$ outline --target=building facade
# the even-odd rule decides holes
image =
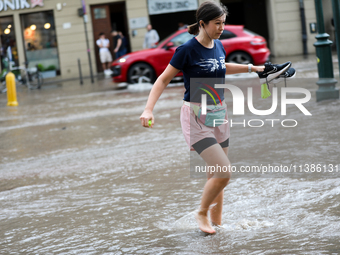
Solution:
[[[111,41],[111,50],[113,54],[113,41],[110,33],[113,29],[121,31],[126,36],[128,51],[134,51],[142,49],[147,24],[151,23],[158,32],[161,39],[177,30],[179,22],[186,24],[191,24],[195,22],[195,9],[205,0],[64,0],[0,0],[0,20],[1,56],[3,57],[10,45],[12,54],[12,60],[17,66],[28,60],[30,67],[39,64],[45,68],[55,68],[62,79],[78,77],[78,58],[81,62],[83,75],[89,75],[89,70],[88,50],[90,53],[94,74],[102,72],[98,54],[98,48],[95,42],[98,38],[99,33],[103,32]],[[300,12],[300,0],[216,0],[227,6],[230,13],[227,19],[228,24],[243,24],[249,29],[263,36],[267,39],[272,55],[279,57],[299,54],[303,54],[302,30]],[[314,0],[303,0],[305,12],[307,31],[307,43],[308,53],[315,53],[313,44],[316,40],[310,28],[316,20]],[[330,2],[325,0],[324,8],[326,25],[332,39],[332,27],[329,18],[332,12]],[[86,38],[89,43],[89,50],[87,47]],[[86,12],[85,18],[81,15]],[[87,37],[85,31],[86,25]]]

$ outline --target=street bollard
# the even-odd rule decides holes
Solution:
[[[16,91],[15,76],[12,72],[9,72],[6,76],[6,81],[7,93],[7,97],[8,101],[7,106],[18,106]]]
[[[80,81],[80,85],[83,85],[83,80],[81,66],[80,59],[78,59],[78,65],[79,73]]]
[[[315,38],[318,40],[313,44],[316,48],[316,53],[318,60],[318,67],[319,81],[316,83],[319,87],[316,93],[316,101],[318,102],[322,100],[331,99],[339,99],[339,89],[335,87],[337,81],[334,77],[334,72],[333,68],[331,47],[332,41],[328,40],[329,36],[325,31],[323,11],[322,4],[322,0],[315,0],[315,5],[317,22],[318,30],[318,34]]]
[[[340,72],[340,1],[338,0],[332,0],[333,8],[334,26],[336,33],[336,40],[335,38],[337,48],[338,60],[338,64],[339,70]]]

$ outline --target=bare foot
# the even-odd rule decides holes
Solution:
[[[218,224],[214,222],[211,222],[212,226],[220,227],[221,225],[222,224]]]
[[[199,211],[196,215],[195,213],[195,217],[199,226],[200,230],[204,232],[209,234],[213,234],[217,232],[212,228],[212,227],[208,218],[207,214]]]
[[[224,229],[226,228],[221,225],[222,224],[217,224],[213,222],[211,222],[212,226],[216,227],[218,231],[220,229]]]

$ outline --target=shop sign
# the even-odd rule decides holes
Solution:
[[[185,11],[195,10],[199,7],[198,6],[197,0],[148,0],[148,5],[149,15],[153,15],[157,14],[168,13],[178,12]]]
[[[29,4],[28,2],[29,0],[0,0],[0,12],[2,11],[6,11],[10,9],[12,10],[16,10],[29,8],[33,8],[37,6],[44,6],[43,1],[44,0],[30,0],[30,2]]]

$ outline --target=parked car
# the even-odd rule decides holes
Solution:
[[[163,72],[170,61],[177,47],[191,39],[193,35],[189,34],[186,29],[177,31],[159,43],[156,48],[137,51],[125,55],[114,61],[111,68],[113,72],[112,76],[114,82],[119,82],[138,83],[139,78],[143,77],[144,81],[154,82],[159,75]],[[252,63],[255,65],[260,65],[264,63],[268,60],[270,53],[266,41],[263,37],[256,34],[246,29],[240,25],[226,25],[220,39],[226,52],[226,61],[228,62],[244,64]],[[181,72],[176,76],[183,76]]]

